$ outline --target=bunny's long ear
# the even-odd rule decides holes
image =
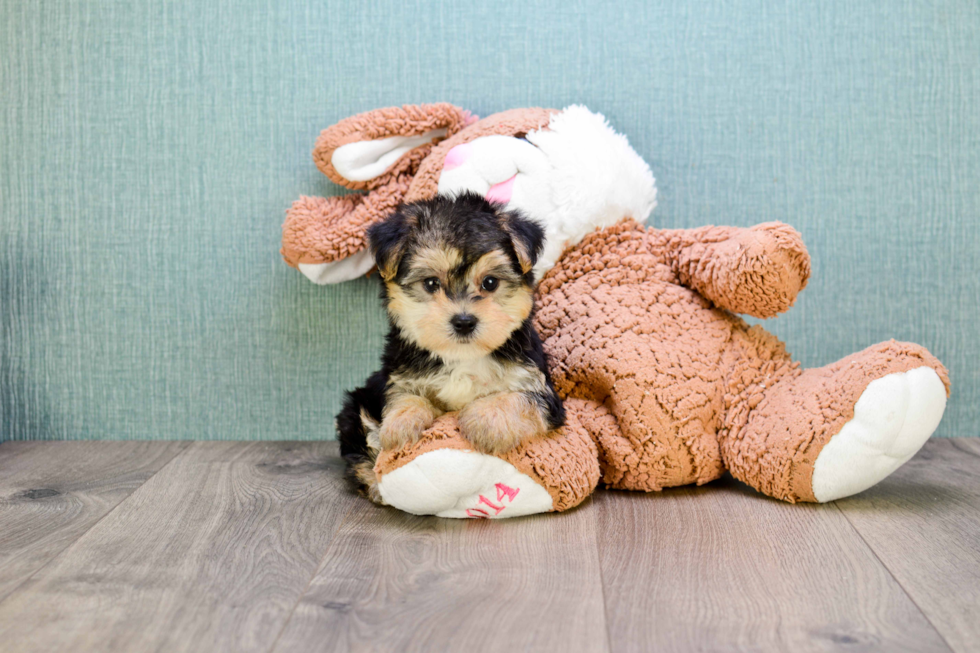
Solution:
[[[282,231],[282,254],[285,261],[318,284],[337,283],[362,276],[374,266],[374,259],[367,250],[367,229],[394,211],[401,202],[410,181],[409,175],[402,175],[383,186],[364,194],[352,194],[330,197],[301,197],[288,209]]]
[[[371,190],[384,185],[396,177],[405,173],[413,173],[434,144],[452,135],[477,119],[468,112],[447,102],[386,108],[367,112],[348,118],[323,131],[317,141],[313,154],[317,167],[334,182],[354,190]]]

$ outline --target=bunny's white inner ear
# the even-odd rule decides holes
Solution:
[[[445,136],[448,129],[441,128],[413,136],[394,136],[377,140],[353,142],[339,147],[335,150],[331,158],[331,162],[335,170],[346,179],[357,182],[370,180],[380,176],[404,154],[414,148],[429,142],[434,138]]]
[[[302,263],[298,265],[299,270],[314,283],[319,285],[334,284],[349,281],[366,275],[374,266],[374,258],[366,248],[349,257],[338,261],[328,263],[310,264]]]

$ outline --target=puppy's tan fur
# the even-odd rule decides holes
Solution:
[[[520,391],[545,391],[545,375],[537,368],[493,359],[489,354],[505,343],[511,335],[531,314],[534,293],[515,276],[505,253],[496,249],[483,255],[468,268],[464,277],[466,291],[451,298],[445,289],[450,285],[449,273],[460,266],[462,258],[452,247],[438,248],[430,244],[414,256],[406,279],[412,287],[433,276],[440,281],[441,289],[430,295],[391,281],[387,282],[389,299],[388,310],[397,325],[418,346],[443,358],[445,365],[431,374],[393,374],[389,382],[388,401],[380,431],[380,445],[386,449],[397,448],[416,441],[423,431],[441,414],[473,405],[468,419],[460,421],[460,429],[477,449],[489,453],[504,452],[526,439],[544,434],[548,427],[538,407]],[[449,325],[452,316],[465,311],[478,319],[477,331],[463,343],[455,337]],[[499,280],[499,287],[491,293],[480,288],[484,278],[491,274]],[[512,411],[512,416],[497,415],[502,411]],[[485,415],[493,419],[480,420]]]
[[[361,412],[362,448],[352,456],[352,474],[370,495],[375,487],[372,470],[361,468],[357,455],[373,460],[377,451],[396,449],[415,442],[442,413],[459,411],[460,430],[480,452],[501,453],[564,424],[564,410],[548,376],[544,352],[530,320],[533,309],[533,265],[543,246],[543,230],[516,212],[508,212],[478,196],[468,195],[453,199],[441,198],[402,207],[387,221],[370,229],[372,249],[384,282],[383,295],[392,325],[383,361],[383,385],[372,386],[383,392],[384,401],[372,416]],[[351,442],[359,435],[351,429]],[[353,399],[348,411],[357,407]]]
[[[389,299],[388,310],[397,325],[416,345],[449,361],[471,360],[487,355],[505,343],[510,336],[530,315],[533,305],[533,291],[519,280],[510,268],[506,253],[493,250],[483,256],[466,271],[466,293],[450,297],[445,290],[450,282],[449,273],[460,266],[459,253],[447,248],[442,251],[430,246],[414,257],[405,281],[398,283],[389,280],[386,284]],[[461,312],[472,314],[479,320],[479,326],[471,338],[463,344],[454,335],[449,323],[452,316]],[[420,286],[428,277],[440,280],[441,288],[428,297]],[[483,279],[492,274],[501,284],[493,294],[481,289]]]

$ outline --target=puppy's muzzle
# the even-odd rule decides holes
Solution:
[[[454,316],[449,320],[456,334],[460,336],[469,336],[475,329],[478,322],[477,318],[473,315],[462,313]]]

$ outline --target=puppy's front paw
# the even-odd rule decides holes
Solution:
[[[402,448],[406,445],[417,441],[425,427],[412,423],[407,423],[397,419],[393,420],[385,419],[379,431],[379,442],[383,450],[393,450]]]
[[[511,450],[524,441],[547,433],[547,425],[536,403],[522,393],[500,393],[473,401],[459,413],[458,421],[462,435],[480,452],[491,454],[501,454]]]
[[[399,449],[408,444],[417,442],[421,435],[432,423],[438,415],[431,403],[420,397],[406,397],[395,401],[386,412],[381,424],[378,435],[380,445],[382,449],[387,450]]]

